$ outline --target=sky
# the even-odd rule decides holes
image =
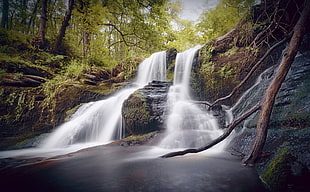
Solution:
[[[183,7],[183,11],[180,16],[183,19],[192,21],[196,21],[200,15],[204,10],[209,9],[215,8],[215,7],[219,1],[220,0],[172,0],[172,2],[176,2],[179,1],[182,3]]]

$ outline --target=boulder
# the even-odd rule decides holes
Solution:
[[[136,91],[125,100],[122,107],[123,125],[125,126],[126,134],[142,134],[154,131],[163,129],[163,126],[167,108],[167,104],[166,103],[167,99],[167,95],[171,82],[153,81],[143,88]]]

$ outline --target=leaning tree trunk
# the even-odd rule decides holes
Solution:
[[[310,15],[310,0],[306,0],[303,10],[299,19],[293,30],[294,32],[287,49],[283,59],[275,76],[271,83],[264,94],[262,101],[261,112],[258,120],[255,139],[250,151],[244,159],[242,163],[249,164],[253,164],[257,159],[262,150],[266,140],[267,134],[268,125],[274,102],[275,102],[275,98],[280,88],[283,81],[284,81],[287,74],[295,57],[301,42],[304,34],[306,30],[306,25]]]
[[[71,18],[73,7],[74,9],[74,0],[69,0],[68,4],[68,8],[66,12],[65,16],[60,29],[55,43],[53,48],[53,52],[55,53],[59,52],[59,50],[62,44],[63,38],[64,38],[67,27],[68,25],[69,27],[69,22]]]
[[[47,14],[47,2],[49,1],[45,0],[42,0],[41,2],[42,6],[41,4],[42,7],[40,21],[40,25],[38,39],[38,43],[40,48],[44,48],[45,46],[45,36],[46,30]]]

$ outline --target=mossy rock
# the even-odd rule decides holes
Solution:
[[[265,171],[260,176],[260,177],[264,184],[266,184],[267,188],[271,191],[286,191],[288,186],[288,180],[291,174],[291,164],[294,160],[294,155],[293,157],[288,146],[283,148],[280,148],[273,158],[270,162]]]
[[[152,119],[150,114],[150,110],[146,104],[146,100],[143,96],[139,90],[137,90],[124,101],[122,109],[122,113],[126,130],[127,131],[131,134],[141,134],[149,132],[152,130]]]

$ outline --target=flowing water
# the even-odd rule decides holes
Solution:
[[[155,53],[140,64],[136,81],[129,88],[125,88],[119,91],[114,95],[106,99],[95,102],[91,102],[83,105],[74,113],[69,121],[60,126],[53,132],[40,144],[35,153],[42,155],[42,151],[59,151],[63,154],[73,151],[92,146],[106,144],[114,140],[119,140],[125,135],[122,126],[121,110],[123,102],[135,91],[153,80],[157,80],[162,81],[166,80],[166,51]],[[168,102],[169,114],[166,120],[167,130],[165,136],[158,146],[159,148],[170,149],[178,148],[199,147],[219,136],[223,132],[218,127],[217,120],[205,110],[192,102],[189,84],[190,83],[192,63],[195,55],[201,46],[196,47],[177,54],[175,68],[173,84],[169,90],[168,97]],[[27,151],[22,149],[21,154],[31,154],[31,149]]]
[[[35,154],[43,155],[42,152],[53,152],[62,154],[88,147],[108,143],[114,140],[121,139],[124,134],[124,130],[122,129],[121,114],[122,103],[136,90],[143,87],[149,82],[153,80],[165,80],[166,76],[166,51],[162,51],[153,54],[142,62],[139,66],[137,78],[136,80],[130,88],[125,88],[119,91],[114,95],[106,99],[95,102],[91,102],[83,105],[74,113],[69,121],[60,126],[53,132],[40,144],[38,148],[33,149],[9,151],[1,153],[0,156],[5,157],[19,155],[37,155]]]
[[[94,142],[104,144],[123,137],[124,133],[123,132],[121,120],[121,110],[123,102],[136,90],[144,86],[149,82],[153,80],[165,80],[166,72],[166,51],[155,53],[140,64],[139,66],[137,79],[132,88],[126,88],[120,91],[115,95],[107,99],[83,105],[73,116],[71,120],[61,126],[48,138],[44,142],[41,147],[45,148],[64,147],[76,143],[87,143]]]
[[[169,88],[168,98],[169,114],[167,120],[167,136],[162,141],[159,146],[165,148],[177,148],[200,147],[221,134],[223,132],[218,127],[217,120],[210,114],[206,111],[201,109],[197,104],[193,104],[190,94],[190,83],[192,63],[196,53],[201,46],[197,46],[193,48],[177,54],[174,75],[174,80],[173,85]]]

